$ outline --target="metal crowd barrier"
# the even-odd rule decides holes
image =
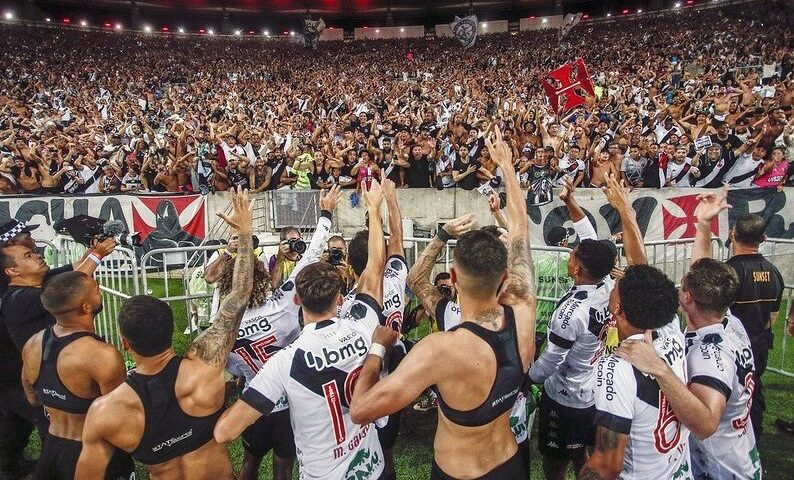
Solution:
[[[124,300],[140,293],[139,285],[137,279],[138,266],[136,254],[132,249],[119,246],[111,254],[104,258],[102,262],[97,268],[94,276],[99,286],[103,299],[103,309],[95,318],[96,333],[123,352],[117,321],[119,310]],[[62,237],[57,239],[57,265],[73,263],[84,255],[86,248],[70,238]]]
[[[783,323],[782,331],[776,332],[774,346],[769,356],[777,356],[777,361],[773,362],[771,358],[767,370],[786,376],[794,378],[794,360],[787,358],[787,349],[793,341],[786,333],[786,324],[794,308],[794,284],[790,284],[785,286],[783,297],[785,308],[779,314],[778,324]]]
[[[648,264],[657,268],[663,272],[679,286],[681,278],[688,270],[694,243],[694,239],[681,239],[677,240],[668,240],[652,241],[644,243]],[[724,260],[725,250],[723,242],[718,237],[712,237],[711,241],[712,249],[712,258]],[[618,244],[618,256],[617,263],[619,267],[626,267],[625,250],[623,244]]]

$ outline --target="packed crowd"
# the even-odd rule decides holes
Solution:
[[[521,185],[541,192],[570,178],[580,187],[601,186],[610,172],[619,175],[634,187],[715,187],[726,181],[737,187],[779,188],[793,181],[794,131],[791,29],[756,5],[698,12],[678,11],[665,15],[608,23],[579,25],[560,41],[556,30],[480,36],[475,46],[465,51],[451,39],[328,42],[311,52],[291,43],[249,38],[186,38],[3,25],[0,31],[3,65],[0,81],[0,185],[1,193],[68,194],[155,192],[213,192],[241,186],[256,192],[275,189],[360,188],[383,172],[400,187],[472,188],[503,185],[504,179],[483,140],[497,125],[506,133]],[[539,81],[552,70],[579,57],[584,58],[597,92],[586,104],[567,112],[551,112]]]
[[[537,443],[546,480],[567,479],[570,466],[581,480],[652,478],[688,480],[762,478],[763,375],[771,342],[770,326],[782,305],[783,277],[758,251],[767,224],[756,214],[742,215],[729,230],[735,255],[726,262],[712,258],[711,222],[727,208],[727,187],[700,196],[691,262],[678,287],[648,261],[628,188],[612,173],[601,191],[622,222],[626,268],[616,269],[617,248],[611,239],[600,239],[576,199],[574,181],[566,178],[559,194],[578,234],[563,272],[536,283],[535,263],[543,263],[543,253],[531,249],[526,201],[512,162],[514,153],[498,127],[484,140],[494,162],[505,172],[505,199],[492,192],[489,201],[495,225],[478,226],[470,212],[444,224],[409,269],[406,262],[397,185],[384,174],[361,191],[370,223],[349,241],[331,235],[333,215],[342,195],[339,185],[321,192],[316,228],[307,243],[290,233],[283,238],[279,266],[266,267],[253,236],[253,201],[241,187],[231,194],[232,209],[221,216],[234,233],[204,269],[206,280],[217,285],[219,303],[210,326],[194,339],[182,357],[173,350],[174,315],[169,304],[149,295],[130,296],[119,309],[118,332],[135,365],[128,372],[120,353],[95,333],[94,319],[104,304],[93,271],[116,246],[112,237],[96,244],[77,262],[51,270],[36,251],[27,224],[12,220],[0,226],[0,276],[4,289],[0,311],[0,397],[0,473],[16,479],[35,468],[35,478],[61,480],[134,479],[133,458],[158,479],[254,480],[264,456],[273,450],[273,479],[290,480],[296,459],[301,479],[392,480],[398,478],[393,451],[401,412],[423,394],[437,398],[438,417],[430,479],[526,480],[529,476],[532,411],[538,410]],[[408,288],[436,330],[415,343],[403,334],[412,329]],[[450,273],[430,279],[437,257],[451,239],[456,239]],[[235,478],[226,444],[241,436],[245,452],[242,469]],[[35,424],[43,446],[37,462],[27,461],[22,453]],[[555,281],[568,288],[560,301],[542,308],[538,297]],[[231,396],[226,371],[238,379],[237,392]],[[787,319],[787,335],[794,335],[794,310]],[[352,274],[353,284],[345,290],[343,276]],[[537,333],[545,316],[547,337]],[[687,314],[683,330],[678,311]]]

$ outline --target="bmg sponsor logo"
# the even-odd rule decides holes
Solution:
[[[366,355],[368,351],[365,339],[359,336],[351,342],[347,342],[336,349],[330,349],[323,347],[319,354],[309,351],[305,353],[305,357],[307,365],[319,371],[354,357],[362,357]]]

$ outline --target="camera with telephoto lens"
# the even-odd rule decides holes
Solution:
[[[329,256],[329,263],[334,266],[338,266],[343,265],[345,256],[345,254],[343,250],[339,248],[332,248],[328,250]]]
[[[438,287],[437,285],[437,290],[446,298],[450,300],[452,300],[452,287],[448,285],[439,285]]]
[[[87,247],[91,247],[94,242],[100,242],[112,237],[119,245],[127,247],[141,247],[141,238],[138,232],[128,232],[123,222],[119,220],[106,220],[86,215],[78,215],[69,219],[64,219],[59,221],[54,224],[54,228],[57,232],[69,234],[75,241]]]
[[[306,242],[300,239],[295,238],[287,240],[290,251],[299,254],[303,254],[307,250],[307,246]]]

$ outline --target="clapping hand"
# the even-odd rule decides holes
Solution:
[[[321,209],[329,212],[333,212],[340,199],[341,195],[341,187],[338,185],[334,185],[328,190],[321,190],[319,204]]]
[[[719,215],[724,210],[732,208],[727,202],[728,184],[726,184],[716,192],[702,193],[698,195],[699,205],[697,209],[696,215],[700,223],[705,223],[710,225],[711,221]]]
[[[601,188],[610,204],[614,208],[619,210],[620,209],[629,206],[628,194],[630,189],[625,183],[624,181],[619,181],[617,177],[613,174],[610,174],[606,179],[606,186],[602,186]]]

